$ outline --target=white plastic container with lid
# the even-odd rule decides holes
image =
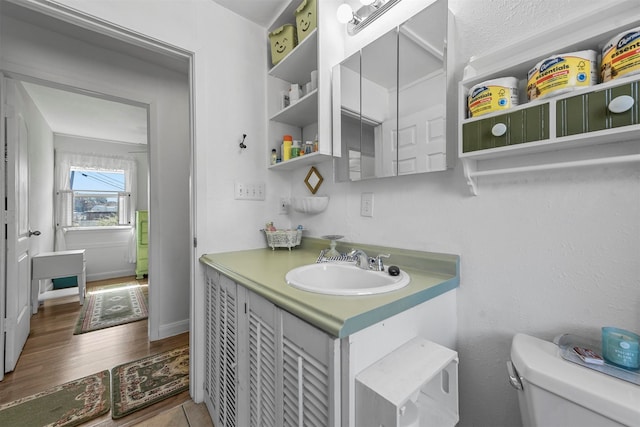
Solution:
[[[540,99],[551,96],[555,96],[581,88],[597,84],[597,53],[592,50],[585,50],[583,51],[571,52],[554,55],[541,61],[528,72],[527,91],[527,96],[529,100]]]
[[[627,75],[640,74],[640,27],[636,27],[620,33],[615,36],[602,48],[601,75],[601,82],[605,82]]]
[[[481,115],[502,111],[512,107],[518,105],[518,80],[514,77],[505,77],[486,81],[475,85],[469,90],[468,101],[468,109],[470,117],[477,117]]]

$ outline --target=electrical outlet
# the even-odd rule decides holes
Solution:
[[[367,191],[367,193],[361,193],[361,216],[368,217],[373,217],[373,210],[374,194]]]
[[[288,212],[288,208],[289,202],[288,198],[284,197],[281,197],[279,203],[279,214],[287,214]]]

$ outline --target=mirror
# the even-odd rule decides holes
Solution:
[[[361,115],[360,119],[361,135],[361,179],[392,176],[396,175],[396,160],[395,137],[397,126],[397,103],[398,71],[397,61],[398,53],[398,30],[394,29],[363,48],[361,52]]]
[[[336,181],[351,181],[445,170],[447,166],[445,121],[447,76],[446,71],[446,46],[448,11],[447,0],[438,0],[396,28],[380,37],[336,66],[333,71],[334,95],[334,139],[339,138],[341,149],[340,157],[335,160]]]
[[[361,126],[361,90],[360,80],[361,60],[359,52],[347,58],[333,70],[333,85],[334,99],[340,99],[341,103],[333,108],[334,140],[340,140],[342,156],[338,161],[339,165],[335,169],[336,180],[341,181],[357,180],[361,179],[361,157],[360,152]]]

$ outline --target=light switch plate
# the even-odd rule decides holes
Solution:
[[[373,217],[373,210],[374,194],[370,192],[366,192],[361,194],[361,216],[366,217]]]
[[[236,200],[265,200],[265,185],[263,182],[245,183],[239,182],[235,182],[234,187],[234,196]]]

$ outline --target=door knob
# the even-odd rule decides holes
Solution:
[[[40,236],[41,234],[41,232],[37,230],[35,231],[33,231],[29,230],[28,235],[30,237],[34,235],[36,236]]]

